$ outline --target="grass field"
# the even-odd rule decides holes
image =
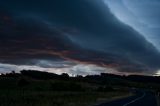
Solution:
[[[107,93],[101,92],[63,92],[45,91],[0,91],[0,102],[1,106],[88,106],[97,102],[99,102],[99,100],[110,99],[117,96],[124,95],[124,92],[123,94],[119,92],[111,92]]]
[[[90,83],[70,81],[52,80],[35,80],[27,78],[25,78],[25,80],[21,78],[6,78],[2,77],[4,78],[0,78],[0,106],[91,106],[91,105],[102,101],[103,100],[110,100],[114,98],[126,96],[130,95],[129,94],[129,92],[124,90],[123,91],[119,90],[108,90],[108,89],[104,91],[96,90],[99,85],[90,84]]]

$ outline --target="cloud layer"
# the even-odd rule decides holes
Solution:
[[[150,43],[140,34],[131,27],[126,25],[121,22],[111,13],[109,8],[105,5],[103,1],[97,0],[53,0],[45,0],[47,1],[39,0],[22,0],[24,1],[16,0],[15,1],[9,0],[1,0],[0,17],[1,22],[0,27],[0,61],[4,63],[17,64],[32,64],[34,60],[65,61],[65,60],[74,62],[76,63],[95,64],[99,66],[112,68],[116,69],[121,72],[133,73],[137,73],[146,72],[146,74],[154,74],[160,67],[160,55],[156,48]]]

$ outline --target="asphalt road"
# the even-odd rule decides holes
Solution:
[[[157,103],[156,98],[154,94],[155,93],[153,93],[149,91],[141,91],[139,90],[134,92],[136,92],[136,95],[126,98],[114,101],[108,103],[104,103],[97,105],[94,106],[157,106]]]

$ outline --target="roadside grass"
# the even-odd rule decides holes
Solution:
[[[12,90],[2,90],[4,91],[0,91],[0,102],[1,106],[88,106],[95,103],[100,102],[100,100],[109,100],[114,98],[115,97],[121,96],[124,95],[128,95],[127,93],[121,92],[85,92],[77,92],[67,91],[69,92],[63,91],[59,92],[55,91],[26,91],[20,90],[22,91]]]
[[[52,80],[36,80],[28,78],[0,78],[0,106],[90,106],[93,104],[98,103],[103,101],[107,101],[127,96],[130,96],[129,91],[125,90],[113,90],[106,88],[102,88],[98,86],[100,85],[93,85],[89,83],[84,82],[72,81]],[[101,88],[101,89],[96,90],[96,87]]]

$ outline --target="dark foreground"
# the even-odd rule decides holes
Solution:
[[[0,106],[92,106],[96,103],[103,103],[105,104],[97,105],[98,106],[157,106],[156,101],[154,93],[149,91],[153,91],[157,94],[160,90],[160,77],[146,76],[122,76],[103,73],[100,75],[91,75],[83,77],[83,76],[70,77],[68,74],[64,73],[61,75],[56,75],[58,74],[37,71],[31,70],[22,70],[21,73],[16,73],[14,72],[0,75]],[[112,100],[117,100],[108,103],[104,103],[105,101],[110,101]],[[140,90],[141,89],[148,89],[148,91]],[[118,98],[126,98],[124,99],[118,100]],[[135,94],[134,97],[130,95]]]
[[[98,105],[94,105],[97,106],[157,106],[157,103],[156,98],[154,94],[155,93],[153,93],[149,91],[136,91],[136,95],[134,96],[123,99],[118,100],[107,103],[105,103]]]

